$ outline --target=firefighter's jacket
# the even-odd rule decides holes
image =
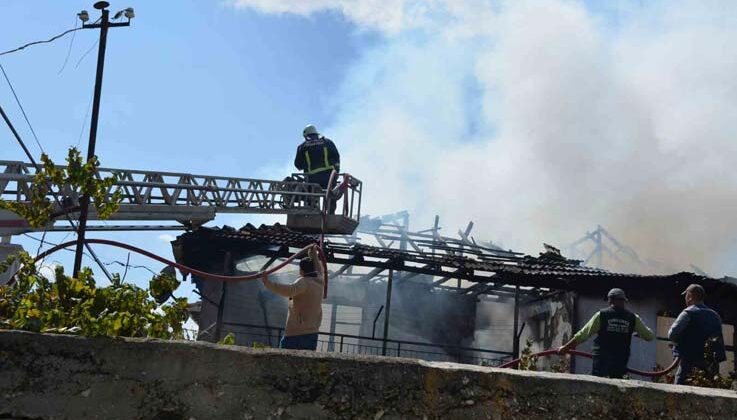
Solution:
[[[307,140],[298,147],[294,163],[295,167],[307,174],[313,174],[334,169],[339,172],[340,170],[340,155],[334,143],[326,137],[321,136],[313,140]]]

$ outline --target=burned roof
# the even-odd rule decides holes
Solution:
[[[625,289],[630,298],[663,297],[676,307],[680,305],[680,293],[688,284],[697,283],[705,287],[708,295],[720,300],[737,301],[737,283],[684,272],[667,275],[645,275],[613,272],[581,265],[580,261],[567,259],[554,250],[548,249],[536,257],[513,252],[479,247],[461,249],[432,241],[418,242],[408,249],[392,248],[389,243],[377,246],[360,243],[355,236],[331,236],[325,238],[324,249],[329,263],[349,266],[391,269],[407,273],[422,274],[441,279],[429,285],[441,284],[443,279],[457,279],[471,281],[477,285],[457,289],[457,293],[482,294],[504,285],[541,289],[572,291],[580,294],[604,297],[609,289],[616,287]],[[225,260],[261,255],[274,259],[290,256],[299,249],[319,240],[319,236],[297,232],[277,224],[257,227],[249,224],[240,229],[228,228],[203,228],[183,234],[173,243],[175,257],[180,263],[209,272],[221,272]],[[737,319],[737,304],[733,308],[726,318]]]
[[[708,282],[717,280],[689,273],[681,273],[670,275],[645,275],[611,272],[581,265],[581,261],[568,259],[553,251],[549,250],[536,257],[510,252],[500,253],[494,250],[483,252],[468,250],[462,252],[450,250],[440,251],[429,243],[426,249],[398,249],[346,241],[346,237],[326,237],[324,248],[329,262],[371,267],[384,266],[398,270],[485,282],[498,282],[502,276],[506,282],[528,286],[567,289],[592,288],[580,282],[604,284],[625,282],[652,283]],[[238,230],[227,226],[219,229],[204,228],[181,235],[179,241],[206,243],[209,250],[226,250],[242,254],[259,254],[271,256],[279,254],[286,256],[296,248],[301,248],[319,240],[319,236],[297,232],[279,224],[255,226],[249,224]]]

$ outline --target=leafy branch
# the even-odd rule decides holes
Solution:
[[[54,190],[69,193],[76,191],[83,196],[88,196],[100,219],[107,219],[118,210],[122,197],[122,191],[116,190],[109,199],[107,193],[117,181],[116,175],[100,179],[96,175],[99,162],[96,156],[85,163],[78,149],[74,148],[69,148],[66,168],[56,166],[46,153],[41,155],[42,169],[36,173],[27,192],[28,202],[22,202],[8,201],[0,199],[0,209],[10,210],[27,220],[31,227],[38,228],[48,225],[53,219],[55,210],[67,211],[69,209],[56,209],[55,205],[49,197]]]
[[[188,318],[187,298],[175,298],[169,303],[159,304],[150,294],[152,284],[159,291],[170,295],[173,290],[168,288],[178,286],[178,282],[162,283],[154,277],[147,290],[121,281],[119,275],[114,275],[112,285],[98,288],[89,268],[82,269],[78,278],[66,277],[62,266],[56,266],[54,282],[39,274],[31,256],[23,251],[19,255],[10,257],[0,265],[0,271],[7,270],[17,258],[21,265],[14,284],[0,287],[0,328],[44,332],[75,334],[93,337],[102,336],[150,337],[166,339],[183,338],[183,324]]]

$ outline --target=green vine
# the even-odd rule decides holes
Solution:
[[[174,291],[179,287],[180,281],[173,275],[163,273],[153,277],[150,282],[149,289],[149,293],[157,302],[162,303],[169,299]]]
[[[24,251],[0,264],[0,272],[5,272],[17,261],[20,267],[13,284],[0,286],[0,328],[32,331],[77,334],[85,336],[183,338],[183,324],[188,318],[188,304],[186,298],[173,298],[172,293],[180,285],[175,276],[168,274],[153,276],[147,290],[121,281],[119,275],[114,275],[111,284],[106,287],[98,287],[89,268],[84,268],[76,278],[65,275],[63,267],[57,266],[52,280],[38,273],[34,259]],[[66,168],[57,167],[47,155],[41,155],[42,168],[35,175],[26,192],[30,201],[21,203],[0,200],[0,208],[10,210],[27,220],[32,227],[45,227],[54,220],[54,212],[74,210],[66,202],[61,210],[49,198],[53,189],[66,197],[74,191],[89,198],[99,217],[105,220],[118,210],[122,195],[120,190],[114,192],[110,198],[107,194],[117,181],[116,176],[100,179],[96,175],[99,164],[97,157],[84,162],[77,148],[70,148],[66,160]]]
[[[526,342],[525,348],[520,352],[520,361],[518,366],[518,370],[535,371],[539,370],[537,365],[538,357],[534,355],[534,353],[532,350],[532,341],[528,339]]]
[[[21,252],[0,265],[0,271],[6,271],[17,258],[21,265],[14,284],[0,287],[0,328],[41,332],[75,334],[92,337],[104,336],[149,337],[166,339],[183,338],[182,326],[188,317],[186,298],[175,298],[170,303],[160,304],[151,298],[150,291],[121,281],[119,275],[114,275],[112,285],[98,288],[89,268],[82,269],[78,278],[66,277],[62,266],[56,266],[54,282],[39,274],[32,258],[27,252]]]
[[[730,389],[735,381],[737,381],[737,371],[732,372],[726,376],[719,375],[719,362],[717,358],[717,353],[716,349],[718,345],[716,337],[706,341],[704,345],[704,359],[708,368],[704,369],[694,368],[686,379],[686,384],[694,386],[726,389]],[[716,372],[711,374],[708,372]]]
[[[122,197],[122,191],[117,190],[108,198],[107,193],[117,181],[116,175],[102,179],[97,178],[95,174],[100,164],[96,156],[85,163],[78,149],[70,148],[66,159],[67,167],[63,168],[56,166],[52,160],[45,154],[41,155],[41,170],[36,173],[27,193],[30,201],[26,202],[7,201],[0,199],[0,209],[10,210],[27,220],[31,227],[40,228],[49,224],[53,219],[55,210],[66,210],[56,208],[55,204],[49,197],[53,189],[59,192],[67,192],[75,190],[83,196],[88,196],[100,219],[107,219],[118,210]]]
[[[231,332],[228,333],[228,334],[218,341],[218,344],[225,345],[235,345],[236,343],[235,335]]]

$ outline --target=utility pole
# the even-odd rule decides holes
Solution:
[[[87,162],[95,158],[95,150],[99,117],[100,104],[106,46],[108,28],[130,26],[130,21],[134,16],[134,10],[130,8],[117,12],[114,19],[124,16],[129,20],[125,22],[110,22],[108,8],[110,4],[106,1],[98,1],[92,6],[96,9],[101,11],[101,17],[98,23],[86,24],[89,17],[88,13],[84,10],[78,14],[83,23],[82,28],[87,29],[100,29],[100,34],[96,74],[90,130],[87,158]],[[80,211],[75,258],[73,273],[73,277],[77,277],[81,267],[90,198],[86,193],[80,199]]]

